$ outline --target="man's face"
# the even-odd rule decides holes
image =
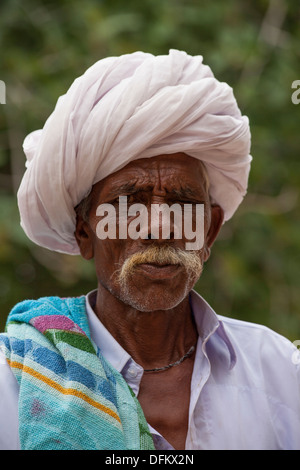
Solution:
[[[93,187],[88,221],[84,221],[79,217],[75,234],[83,257],[87,259],[94,257],[97,276],[99,285],[124,303],[142,311],[163,310],[173,308],[183,300],[201,275],[202,267],[209,255],[209,250],[220,228],[223,218],[223,211],[217,206],[211,207],[208,196],[206,180],[201,162],[182,153],[170,155],[163,155],[147,159],[136,160],[117,172],[110,175]],[[204,227],[200,227],[204,234],[204,244],[201,249],[194,251],[186,251],[187,240],[183,224],[182,236],[175,239],[175,224],[171,221],[168,239],[162,236],[161,225],[159,229],[159,237],[153,240],[151,221],[151,207],[155,204],[180,205],[183,209],[186,204],[193,208],[192,227],[196,228],[195,213],[196,204],[204,204]],[[120,195],[126,198],[128,210],[134,204],[141,204],[148,210],[149,218],[146,229],[148,233],[143,238],[133,239],[129,236],[125,239],[118,239],[119,230],[118,221]],[[116,210],[117,238],[100,239],[97,235],[97,225],[101,219],[96,213],[98,207],[103,204],[111,204]],[[135,216],[131,216],[126,219],[128,227]]]

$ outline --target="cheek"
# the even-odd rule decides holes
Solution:
[[[184,217],[182,222],[183,226],[183,237],[185,242],[185,246],[187,250],[199,251],[201,252],[205,249],[209,231],[210,223],[210,212],[205,204],[200,204],[196,206],[193,206],[192,211],[189,209],[184,213]]]
[[[124,250],[123,243],[118,240],[109,240],[111,239],[101,240],[97,239],[95,242],[94,251],[95,255],[94,256],[95,267],[98,280],[103,283],[107,284],[111,283],[114,272],[120,268],[124,260]]]

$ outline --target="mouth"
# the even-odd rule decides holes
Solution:
[[[182,266],[179,264],[166,264],[146,263],[142,263],[137,266],[136,269],[142,271],[144,275],[145,275],[150,278],[155,279],[169,279],[173,277],[177,274],[179,270]]]

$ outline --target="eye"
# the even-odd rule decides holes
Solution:
[[[114,205],[114,206],[119,204],[119,196],[107,202],[110,203],[108,204]]]
[[[132,204],[136,202],[137,196],[136,194],[131,194],[127,196],[127,202],[128,204]]]
[[[195,202],[187,199],[180,199],[178,202],[182,204],[195,204]]]
[[[187,199],[181,198],[176,200],[175,201],[175,202],[181,205],[185,205],[185,204],[189,205],[194,206],[200,202],[196,201],[186,198]]]

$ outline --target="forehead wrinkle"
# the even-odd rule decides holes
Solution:
[[[199,197],[200,187],[194,188],[188,184],[180,184],[176,178],[175,179],[171,176],[166,182],[162,182],[160,178],[155,177],[155,179],[151,178],[142,178],[142,181],[138,181],[138,177],[135,182],[127,182],[113,187],[111,191],[110,190],[111,195],[116,196],[120,194],[129,195],[134,194],[140,191],[151,191],[155,189],[163,190],[166,194],[172,194],[178,197]]]
[[[109,191],[111,195],[116,196],[120,194],[133,194],[139,191],[150,191],[154,189],[175,194],[188,196],[192,197],[199,196],[198,192],[203,190],[207,191],[209,185],[205,165],[199,160],[196,172],[200,170],[198,186],[194,188],[194,183],[190,184],[188,175],[183,175],[179,180],[178,175],[174,174],[176,167],[176,163],[174,166],[166,165],[155,159],[151,159],[144,162],[136,168],[133,164],[129,166],[129,176],[125,168],[125,173],[117,176],[117,181],[113,181],[112,186]]]

